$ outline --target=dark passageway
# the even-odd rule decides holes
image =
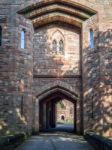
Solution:
[[[59,131],[69,132],[76,132],[76,103],[75,99],[73,99],[60,92],[55,92],[57,93],[54,93],[45,98],[41,101],[39,107],[40,105],[40,114],[39,118],[40,124],[39,123],[40,131],[53,132]],[[71,110],[72,107],[72,112]]]

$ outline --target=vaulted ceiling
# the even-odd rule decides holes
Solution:
[[[83,22],[92,16],[96,14],[96,11],[95,11],[90,8],[86,6],[84,6],[75,2],[71,0],[44,0],[42,1],[37,3],[29,6],[19,11],[18,13],[24,15],[27,19],[31,19],[34,26],[34,28],[38,28],[47,24],[52,23],[62,22],[65,23],[79,27],[81,27]]]

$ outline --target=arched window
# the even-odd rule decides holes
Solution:
[[[53,40],[52,45],[53,51],[56,52],[57,52],[57,41],[55,40]]]
[[[60,40],[59,43],[59,51],[62,52],[64,51],[64,45],[63,40]]]
[[[90,31],[90,47],[93,49],[95,47],[94,38],[94,32],[91,28]]]
[[[21,33],[21,48],[24,49],[25,47],[25,30],[22,30]]]
[[[2,27],[0,25],[0,47],[2,44]]]

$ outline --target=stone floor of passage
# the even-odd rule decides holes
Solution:
[[[24,143],[14,150],[93,150],[93,149],[85,139],[81,136],[76,135],[68,133],[62,133],[59,132],[55,133],[42,133],[38,136],[33,136]]]

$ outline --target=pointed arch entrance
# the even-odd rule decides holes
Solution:
[[[37,97],[35,105],[35,130],[36,132],[44,130],[50,128],[54,128],[56,125],[56,103],[64,99],[65,99],[73,103],[74,109],[74,132],[81,132],[81,115],[80,100],[79,95],[74,92],[73,91],[72,87],[66,88],[68,87],[59,86],[59,83],[56,87],[56,85],[52,87],[45,90],[46,89],[42,89],[45,91],[41,91],[41,92]]]
[[[65,99],[71,102],[72,102],[74,109],[74,120],[73,118],[74,122],[73,120],[74,127],[73,131],[76,132],[76,108],[77,102],[75,98],[71,97],[71,96],[66,94],[64,90],[63,93],[59,87],[56,91],[55,89],[54,92],[50,94],[50,92],[48,96],[42,99],[39,103],[39,130],[42,131],[46,130],[47,129],[56,128],[56,104],[60,101],[64,100]]]

